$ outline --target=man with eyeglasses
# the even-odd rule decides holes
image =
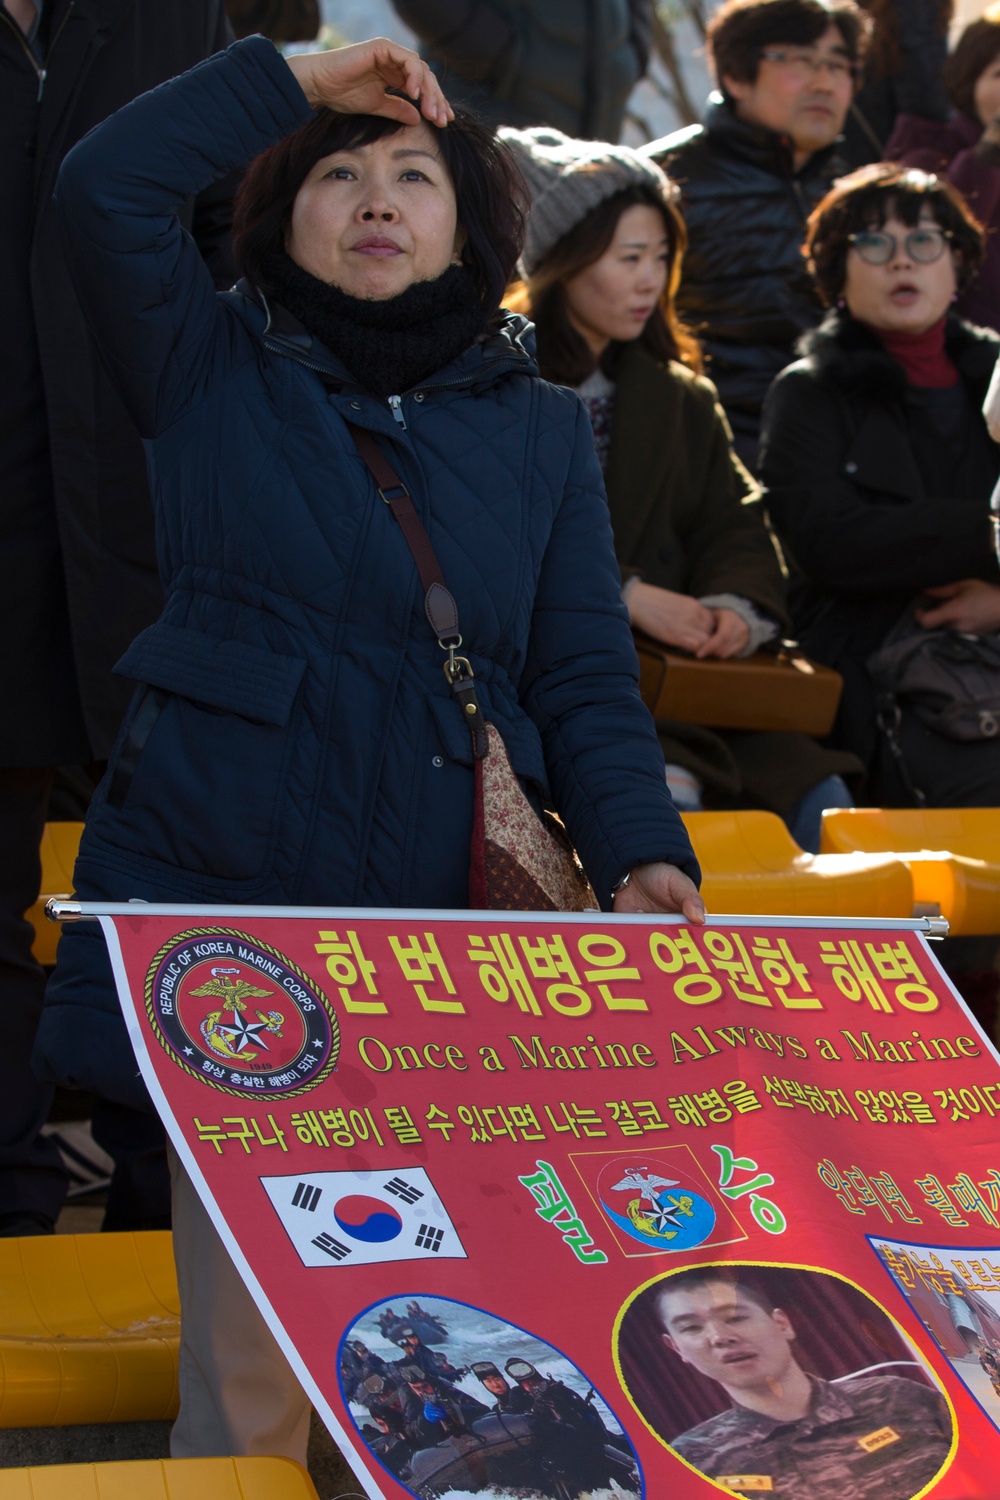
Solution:
[[[690,238],[677,301],[682,316],[702,339],[713,378],[733,430],[736,451],[752,469],[756,463],[761,406],[771,381],[794,357],[797,338],[819,322],[822,312],[800,252],[807,216],[845,168],[836,148],[856,86],[870,23],[853,0],[726,0],[710,22],[707,41],[720,93],[712,94],[704,125],[689,127],[644,148],[679,185]]]

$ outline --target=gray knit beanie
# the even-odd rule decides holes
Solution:
[[[530,192],[531,204],[521,265],[524,276],[532,276],[553,246],[604,200],[629,187],[640,186],[651,189],[666,202],[676,195],[676,190],[662,170],[653,160],[626,146],[577,140],[547,126],[522,130],[504,126],[496,133],[513,150]]]

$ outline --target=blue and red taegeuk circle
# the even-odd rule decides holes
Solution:
[[[343,1232],[355,1239],[368,1244],[383,1244],[395,1239],[402,1231],[402,1220],[400,1215],[392,1206],[377,1198],[356,1194],[345,1196],[338,1200],[333,1210],[336,1223]]]

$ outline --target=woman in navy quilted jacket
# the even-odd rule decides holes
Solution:
[[[79,145],[65,163],[57,190],[78,286],[111,370],[147,442],[167,606],[119,665],[139,686],[87,825],[75,876],[80,898],[424,908],[467,906],[474,781],[470,733],[448,686],[410,547],[361,459],[348,424],[369,432],[408,486],[456,604],[484,715],[502,732],[513,767],[531,796],[558,807],[604,909],[703,913],[691,849],[666,789],[662,756],[643,704],[588,418],[577,396],[542,382],[524,337],[529,325],[498,308],[520,248],[519,181],[505,150],[469,120],[455,120],[430,72],[412,52],[385,41],[284,61],[263,38],[249,38],[122,110]],[[272,1452],[304,1459],[308,1408],[181,1173],[175,1171],[175,1241],[184,1312],[176,1454]],[[115,1002],[101,936],[87,923],[65,935],[40,1034],[39,1058],[51,1077],[149,1108]],[[175,215],[183,199],[253,157],[238,210],[237,247],[246,280],[220,297]]]

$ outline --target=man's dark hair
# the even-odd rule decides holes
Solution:
[[[958,253],[957,277],[959,289],[969,284],[984,255],[985,233],[955,188],[942,177],[892,163],[872,163],[840,179],[813,211],[808,221],[804,250],[822,300],[829,306],[839,300],[845,284],[847,256],[851,247],[850,235],[881,227],[893,212],[907,225],[915,228],[925,207],[931,208],[936,224],[950,235],[950,247]]]
[[[443,130],[425,121],[436,142],[455,189],[459,224],[464,234],[462,260],[472,274],[485,307],[492,311],[499,306],[522,249],[528,195],[511,150],[469,114],[458,110],[454,120]],[[313,120],[256,158],[249,166],[234,203],[233,226],[234,255],[241,273],[257,286],[267,291],[265,267],[268,257],[283,249],[296,194],[312,168],[326,155],[369,145],[404,128],[399,121],[381,116],[351,115],[320,109]]]
[[[658,1285],[655,1296],[658,1304],[666,1296],[715,1284],[721,1283],[728,1286],[761,1308],[769,1315],[775,1311],[774,1305],[764,1291],[753,1283],[742,1279],[735,1268],[705,1266],[668,1276]]]
[[[974,101],[974,87],[982,74],[1000,55],[1000,6],[993,5],[977,20],[964,29],[954,49],[945,61],[943,78],[951,101],[955,108],[979,124]]]
[[[707,30],[707,41],[719,87],[725,92],[724,77],[751,84],[756,82],[762,51],[775,44],[812,45],[833,25],[838,28],[850,61],[857,66],[862,62],[870,29],[870,20],[853,0],[727,0],[713,15]]]

